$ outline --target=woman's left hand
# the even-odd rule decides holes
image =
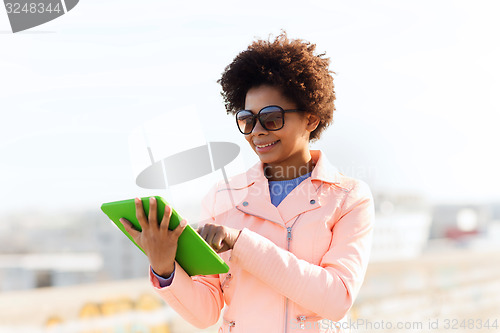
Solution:
[[[241,231],[230,227],[207,223],[203,226],[198,228],[197,231],[201,236],[217,253],[221,253],[233,248],[234,245]]]

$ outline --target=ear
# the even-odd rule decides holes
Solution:
[[[314,131],[318,126],[320,121],[319,117],[316,115],[309,113],[307,114],[306,115],[306,121],[307,121],[306,125],[306,129],[310,132]]]

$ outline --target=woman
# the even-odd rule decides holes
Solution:
[[[127,230],[148,255],[151,265],[150,280],[158,294],[187,321],[199,328],[209,327],[218,321],[223,307],[227,305],[219,332],[336,332],[349,326],[345,318],[358,293],[364,278],[370,251],[374,214],[372,194],[364,182],[343,175],[331,166],[322,152],[309,149],[309,142],[318,139],[323,131],[332,121],[335,98],[333,80],[328,69],[329,59],[314,53],[315,45],[301,40],[290,40],[282,33],[273,41],[256,40],[227,66],[220,80],[227,112],[235,114],[238,128],[261,161],[246,172],[214,186],[203,201],[203,219],[197,231],[220,255],[231,268],[227,274],[190,277],[174,260],[178,238],[186,224],[185,220],[173,231],[167,230],[170,208],[166,209],[160,227],[156,220],[156,204],[153,198],[150,218],[145,216],[140,200],[136,200],[137,213],[143,232],[134,231],[128,221],[122,220]]]

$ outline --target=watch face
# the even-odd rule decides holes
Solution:
[[[63,15],[75,7],[79,0],[4,0],[5,6],[12,30],[14,33],[35,27],[50,21]]]

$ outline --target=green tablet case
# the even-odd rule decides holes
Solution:
[[[180,266],[191,276],[198,275],[207,275],[225,273],[229,272],[229,267],[222,259],[190,225],[187,225],[178,240],[178,244],[175,259]],[[136,217],[135,203],[134,199],[125,200],[107,203],[102,204],[101,209],[134,244],[143,252],[145,251],[132,239],[119,220],[121,218],[125,218],[131,222],[137,230],[141,231],[142,229]],[[157,213],[158,221],[161,221],[164,213],[166,202],[162,197],[156,196],[157,204]],[[168,228],[172,230],[176,228],[182,219],[172,207],[172,213]],[[149,214],[149,196],[141,198],[146,216]]]

